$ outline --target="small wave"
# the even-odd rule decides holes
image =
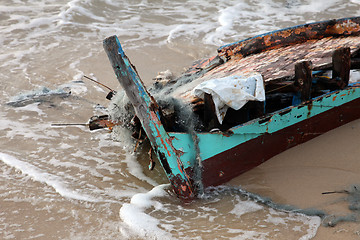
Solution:
[[[66,198],[83,201],[90,202],[101,202],[102,200],[93,197],[79,192],[68,188],[64,183],[66,181],[58,176],[53,175],[43,171],[37,167],[24,161],[19,160],[13,156],[0,152],[0,160],[9,166],[14,168],[18,170],[23,174],[29,176],[32,180],[43,183],[51,187],[58,193],[62,196]]]
[[[134,195],[131,199],[130,203],[126,203],[121,207],[120,212],[120,217],[128,226],[132,234],[142,238],[159,239],[174,239],[170,233],[164,230],[159,228],[160,220],[156,218],[151,216],[145,212],[150,208],[157,210],[161,209],[164,206],[158,201],[152,199],[158,197],[163,197],[167,195],[167,193],[164,189],[170,185],[166,184],[157,186],[147,193],[139,193]]]
[[[124,235],[130,239],[136,237],[151,239],[205,239],[220,236],[224,239],[288,239],[289,236],[298,239],[306,240],[314,237],[321,222],[320,217],[312,217],[302,214],[279,211],[261,204],[243,195],[238,191],[234,191],[234,188],[223,186],[219,188],[213,188],[206,198],[194,200],[189,206],[180,203],[180,200],[174,198],[166,191],[171,186],[168,184],[155,187],[147,193],[142,193],[136,194],[131,198],[130,203],[125,203],[120,210],[120,217],[126,225],[121,229]]]

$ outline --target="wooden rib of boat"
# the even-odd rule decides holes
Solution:
[[[216,56],[198,61],[179,77],[160,86],[155,85],[151,93],[145,87],[136,70],[125,54],[117,37],[113,36],[104,40],[104,47],[118,80],[125,91],[135,111],[136,116],[150,141],[153,150],[156,154],[177,196],[183,199],[190,199],[196,197],[204,187],[222,184],[264,162],[277,154],[360,117],[360,80],[350,78],[351,69],[359,69],[360,29],[360,17],[355,17],[307,24],[271,32],[221,47]],[[248,76],[255,72],[262,75],[265,87],[265,102],[250,101],[240,110],[229,109],[221,124],[214,111],[214,98],[206,93],[202,99],[193,95],[193,88],[201,83],[214,79],[220,79],[231,76]],[[173,106],[168,112],[169,105],[158,104],[154,96],[168,95],[192,109],[191,113],[196,120],[190,126],[179,121],[183,113]]]

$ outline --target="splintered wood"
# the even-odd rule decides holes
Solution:
[[[306,41],[306,42],[270,50],[242,58],[237,58],[234,56],[231,60],[208,72],[202,77],[204,80],[232,75],[247,75],[252,72],[256,72],[261,73],[265,81],[281,80],[294,78],[295,74],[295,64],[300,61],[311,61],[313,70],[319,70],[332,67],[332,55],[335,50],[341,47],[350,47],[351,55],[354,55],[360,47],[360,36],[346,36],[344,37],[329,37],[322,39],[318,39]]]

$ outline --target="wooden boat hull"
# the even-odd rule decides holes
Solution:
[[[245,124],[230,130],[234,133],[229,135],[225,135],[221,133],[208,133],[198,134],[198,143],[201,154],[202,162],[201,177],[204,187],[218,185],[224,183],[241,174],[259,165],[274,156],[288,149],[318,136],[328,131],[360,118],[360,83],[344,90],[338,91],[321,96],[306,103],[301,105],[280,111],[271,116],[253,121],[249,124]],[[179,140],[179,134],[169,134],[182,142],[178,144],[175,139],[173,143],[176,148],[179,145],[184,146],[186,141],[184,135]],[[194,175],[194,167],[190,164],[187,169],[189,176]],[[195,149],[186,149],[187,152],[193,152],[193,159],[195,156]],[[191,137],[187,136],[189,146],[191,146]],[[183,159],[184,163],[188,160]]]
[[[356,119],[360,118],[360,82],[348,85],[350,65],[354,65],[349,58],[359,58],[360,40],[360,18],[354,18],[334,20],[298,26],[265,34],[229,45],[220,48],[218,56],[199,62],[191,67],[185,74],[178,78],[178,82],[195,83],[199,80],[205,80],[255,71],[260,72],[266,82],[275,87],[289,87],[297,92],[302,102],[235,126],[225,131],[205,132],[176,132],[166,131],[162,121],[162,113],[154,98],[147,91],[134,68],[124,53],[116,36],[104,40],[104,46],[117,77],[127,94],[159,160],[173,187],[175,193],[182,199],[194,198],[204,187],[222,184],[244,172],[253,168],[279,153]],[[298,87],[306,81],[310,90],[312,82],[310,63],[314,59],[313,70],[333,69],[334,78],[330,80],[331,90],[325,94],[311,98],[310,92],[303,87]],[[296,62],[305,60],[311,77],[307,79],[297,78]],[[343,52],[347,54],[339,58],[342,62],[338,63],[332,52],[342,45],[346,47]],[[336,68],[345,64],[344,74],[338,75]],[[292,85],[277,85],[289,80],[293,81]],[[276,63],[280,59],[287,60],[286,64]],[[300,53],[293,59],[289,59],[292,53]],[[271,57],[283,54],[281,58]],[[321,53],[322,47],[327,51]],[[278,64],[279,69],[273,67]],[[290,69],[285,71],[286,66]]]

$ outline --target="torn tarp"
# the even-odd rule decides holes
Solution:
[[[246,77],[240,76],[231,76],[222,78],[214,79],[204,82],[200,84],[193,90],[193,94],[198,97],[204,99],[204,93],[211,94],[213,101],[214,101],[216,114],[220,123],[222,123],[226,113],[228,106],[236,110],[237,110],[244,106],[248,101],[265,101],[265,92],[263,79],[260,73],[255,73],[251,75]]]

